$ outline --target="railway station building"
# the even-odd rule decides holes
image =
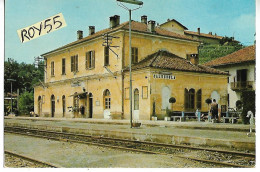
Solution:
[[[34,87],[34,111],[42,117],[69,118],[130,119],[129,94],[129,22],[120,23],[120,16],[115,15],[109,18],[109,28],[96,32],[94,26],[89,27],[89,36],[83,37],[83,31],[77,31],[77,40],[73,42],[49,52],[43,54],[45,66],[45,75],[44,82]],[[167,108],[171,109],[172,107],[169,102],[169,97],[176,97],[176,102],[173,107],[174,111],[194,112],[198,109],[205,112],[208,111],[208,105],[204,102],[208,98],[215,98],[222,107],[227,106],[227,73],[219,70],[198,64],[199,58],[198,51],[199,41],[185,35],[156,25],[156,22],[151,20],[147,22],[147,16],[141,16],[141,22],[132,21],[132,51],[131,55],[133,64],[132,67],[133,93],[133,120],[150,120],[154,110],[158,118],[165,116]]]

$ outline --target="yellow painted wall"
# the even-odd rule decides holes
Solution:
[[[184,29],[181,25],[174,21],[170,21],[165,23],[161,25],[160,26],[160,27],[169,31],[184,35]]]
[[[107,88],[111,94],[111,108],[110,113],[118,113],[122,112],[122,101],[121,97],[122,93],[121,84],[122,83],[121,76],[117,76],[117,78],[112,77],[111,75],[107,75],[106,77],[102,77],[94,79],[82,80],[81,85],[76,87],[71,87],[71,83],[67,82],[60,84],[50,84],[48,88],[44,89],[39,86],[35,87],[34,101],[35,107],[35,112],[38,113],[38,96],[44,95],[45,99],[44,103],[42,105],[43,112],[42,117],[45,114],[50,117],[51,115],[51,95],[53,94],[55,97],[55,117],[62,117],[62,96],[65,95],[66,97],[66,107],[72,106],[73,106],[73,98],[74,97],[70,96],[76,92],[79,93],[83,92],[83,86],[86,90],[86,92],[93,94],[93,118],[103,118],[104,105],[103,98],[103,93]],[[86,108],[86,112],[83,116],[79,115],[75,117],[81,117],[85,118],[88,117],[88,98],[84,99],[80,99],[79,103],[79,107],[83,104]],[[66,108],[66,113],[65,117],[70,117],[68,118],[74,117],[75,114],[68,112],[68,109]],[[57,99],[59,96],[59,102]]]
[[[166,110],[162,110],[162,98],[161,93],[162,95],[162,88],[165,86],[169,87],[171,91],[171,97],[176,97],[176,103],[173,105],[174,111],[184,111],[184,89],[187,88],[188,90],[192,88],[195,89],[195,108],[196,106],[196,93],[200,88],[202,91],[202,107],[201,111],[208,111],[208,106],[205,102],[206,99],[211,97],[211,93],[216,90],[221,96],[219,104],[222,105],[227,105],[227,89],[226,91],[227,85],[227,76],[223,75],[215,75],[199,73],[190,72],[168,71],[172,73],[176,78],[175,80],[157,79],[153,78],[153,74],[151,74],[151,87],[152,91],[151,100],[151,105],[154,100],[156,103],[156,113],[159,115],[164,115]],[[161,70],[153,70],[153,72],[158,74]]]
[[[113,40],[113,44],[120,47],[112,49],[118,54],[117,58],[110,50],[110,64],[108,67],[112,74],[104,68],[104,54],[103,39],[99,38],[53,54],[46,56],[47,60],[47,78],[44,83],[49,87],[44,89],[39,86],[35,87],[34,98],[34,102],[35,112],[38,113],[38,96],[44,96],[44,102],[42,105],[42,116],[50,116],[51,112],[51,94],[55,95],[55,117],[62,117],[62,96],[66,95],[66,107],[73,106],[73,98],[71,94],[83,92],[84,87],[88,93],[93,93],[93,118],[104,118],[104,110],[103,93],[105,89],[109,89],[111,96],[111,114],[120,114],[124,112],[124,119],[130,119],[129,99],[125,99],[125,88],[129,88],[129,75],[127,71],[123,77],[121,71],[128,63],[129,59],[128,51],[129,53],[128,32],[124,31],[119,31],[113,35],[120,37]],[[212,91],[217,90],[221,95],[225,95],[227,78],[222,76],[182,72],[173,72],[177,79],[173,81],[163,80],[157,80],[153,79],[153,75],[148,68],[143,70],[133,71],[133,92],[136,87],[139,91],[139,120],[149,120],[152,113],[152,102],[156,100],[156,113],[161,114],[165,113],[161,109],[161,88],[165,85],[169,85],[172,91],[172,96],[176,96],[177,101],[174,105],[175,110],[183,110],[184,88],[193,88],[197,91],[201,86],[202,90],[202,102],[209,97]],[[194,42],[169,38],[146,35],[132,32],[132,47],[138,47],[138,53],[139,61],[151,54],[156,52],[161,49],[167,50],[181,57],[186,58],[186,54],[196,54],[198,43]],[[91,70],[85,69],[85,53],[92,50],[95,50],[95,68]],[[66,111],[65,117],[81,117],[85,118],[89,117],[88,110],[88,98],[80,100],[79,106],[84,105],[86,108],[86,112],[83,116],[79,114]],[[76,55],[77,53],[79,57],[78,68],[79,72],[75,74],[71,71],[71,56]],[[148,86],[148,99],[142,99],[142,86]],[[62,58],[66,58],[66,75],[62,75]],[[55,64],[55,77],[50,76],[51,63],[53,60]],[[72,83],[79,81],[81,86],[72,87]],[[207,110],[206,104],[202,103],[202,110]],[[223,99],[221,104],[227,103]],[[152,69],[154,73],[159,71]]]
[[[175,39],[169,39],[161,37],[143,36],[145,35],[137,34],[133,34],[132,37],[132,47],[137,47],[138,49],[138,61],[142,60],[143,59],[149,55],[154,53],[160,50],[166,50],[180,57],[186,58],[187,53],[188,54],[198,54],[197,47],[199,44],[198,42],[184,41],[179,41]],[[125,63],[124,61],[125,66],[129,66],[129,42],[129,38],[127,34],[126,33],[125,40]]]

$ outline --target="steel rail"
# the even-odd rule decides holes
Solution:
[[[24,159],[31,162],[39,164],[50,167],[55,168],[64,168],[62,167],[57,165],[51,164],[53,163],[44,162],[40,160],[37,160],[33,158],[23,155],[16,153],[6,150],[3,152],[6,154],[10,154],[8,155],[14,156],[19,158]]]
[[[176,157],[188,159],[192,160],[206,163],[215,164],[233,167],[246,168],[252,168],[252,166],[246,166],[237,164],[222,162],[218,161],[201,159],[192,157],[177,155],[166,153],[152,151],[140,149],[124,147],[122,146],[115,146],[107,144],[96,143],[87,141],[82,141],[71,139],[65,139],[54,137],[38,135],[37,134],[23,133],[20,131],[4,131],[7,132],[31,136],[36,137],[43,138],[60,141],[71,142],[86,144],[87,144],[104,147],[126,150],[136,152],[165,155],[173,155]],[[56,134],[61,134],[65,135],[78,136],[89,137],[97,139],[106,139],[119,141],[118,140],[125,142],[123,141],[129,142],[129,141],[130,140],[121,139],[117,139],[93,136],[88,136],[81,134],[66,133],[60,132],[51,131],[51,132],[43,130],[39,130],[33,129],[33,131],[38,131]],[[186,146],[183,147],[179,145],[176,147],[181,148],[190,149],[190,148],[194,150],[194,147]],[[228,154],[232,154],[237,153],[240,155],[245,154],[240,152],[228,151]],[[165,145],[166,144],[156,143],[154,144],[161,146],[165,146]],[[17,128],[16,126],[16,129],[32,130],[31,129],[23,128]],[[177,145],[173,145],[167,144],[166,145],[171,147],[175,147]],[[245,153],[246,156],[252,156],[255,154],[251,154]],[[146,144],[148,143],[151,144],[151,145],[155,143],[151,142],[142,142]],[[133,141],[131,140],[130,142],[139,143],[141,143],[138,141]],[[225,153],[226,153],[226,151],[221,150],[218,152]],[[205,150],[204,148],[200,148],[197,150]],[[208,150],[213,151],[213,148]],[[214,149],[215,153],[216,152],[218,150]]]
[[[23,129],[40,132],[44,132],[56,134],[61,134],[74,136],[78,136],[91,138],[108,140],[117,141],[127,142],[134,143],[138,143],[143,144],[160,146],[167,147],[178,148],[189,149],[207,151],[214,152],[225,153],[229,154],[242,156],[251,157],[255,158],[256,155],[253,153],[248,153],[235,151],[225,150],[210,148],[197,147],[184,145],[177,145],[162,143],[150,142],[146,141],[142,141],[125,139],[113,138],[100,136],[96,136],[81,134],[72,133],[64,132],[60,132],[44,130],[33,129],[18,127],[8,127],[10,128],[19,129]],[[7,127],[6,127],[4,128],[9,128]]]

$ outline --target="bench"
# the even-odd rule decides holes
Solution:
[[[170,117],[174,120],[172,121],[177,121],[178,118],[180,122],[184,121],[184,117],[180,116],[172,116]]]
[[[223,117],[223,123],[227,123],[226,122],[227,119],[229,123],[230,119],[233,125],[235,122],[235,120],[236,122],[238,118],[239,120],[239,117]]]

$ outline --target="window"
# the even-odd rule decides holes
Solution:
[[[66,73],[66,59],[64,57],[62,60],[62,75],[65,75]]]
[[[71,72],[78,72],[78,55],[74,55],[76,56],[71,56]]]
[[[107,88],[104,92],[104,109],[111,109],[111,95],[109,90]]]
[[[54,76],[54,62],[51,62],[51,76]]]
[[[95,67],[95,51],[90,51],[86,53],[86,58],[85,63],[86,69],[91,69]]]
[[[185,110],[189,110],[193,111],[195,107],[194,105],[195,103],[194,104],[195,100],[195,91],[194,89],[190,89],[189,91],[185,88],[184,92],[185,96],[184,94],[185,101],[184,99]]]
[[[199,89],[196,94],[197,106],[196,107],[197,109],[201,109],[201,105],[202,101],[201,102],[202,98],[202,91],[203,90]]]
[[[108,66],[109,64],[109,47],[104,47],[104,66]]]
[[[134,47],[133,46],[131,50],[132,62],[133,64],[138,63],[138,48]]]
[[[134,110],[139,110],[139,91],[140,90],[136,89],[134,91]]]

